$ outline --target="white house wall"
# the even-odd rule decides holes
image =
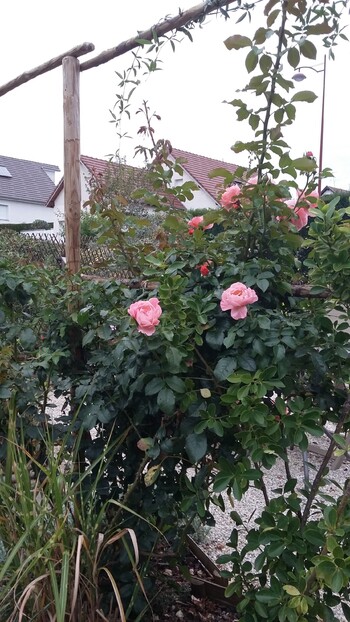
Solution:
[[[58,227],[57,219],[53,208],[28,203],[11,201],[4,199],[0,199],[1,210],[0,211],[0,223],[10,223],[14,224],[31,223],[37,220],[45,221],[50,223],[54,223],[54,227]],[[5,209],[6,205],[8,209]]]
[[[58,223],[59,230],[63,230],[64,226],[64,191],[63,189],[58,195],[55,200],[55,205],[54,210],[56,219]],[[82,206],[89,198],[89,194],[87,188],[87,181],[91,176],[86,166],[82,162],[80,166],[81,174],[81,188]]]
[[[214,200],[203,188],[199,187],[199,190],[193,192],[194,196],[193,200],[189,201],[190,200],[182,201],[182,202],[187,209],[200,209],[204,210],[209,209],[216,209],[218,205]],[[183,184],[188,181],[195,181],[192,176],[190,176],[184,169],[182,177],[175,172],[172,181],[172,185],[175,187]]]

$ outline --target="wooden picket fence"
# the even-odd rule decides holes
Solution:
[[[49,264],[64,268],[65,262],[65,241],[63,237],[50,233],[39,233],[31,232],[19,234],[15,232],[4,229],[0,231],[3,246],[7,247],[10,252],[23,260],[23,261],[41,265]],[[86,236],[82,236],[81,241],[81,263],[82,271],[87,274],[94,274],[107,277],[112,276],[119,278],[127,279],[132,276],[127,269],[116,267],[117,263],[116,258],[112,250],[105,245],[99,245],[93,238]]]

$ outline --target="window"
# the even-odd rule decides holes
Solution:
[[[0,222],[3,221],[7,221],[9,220],[8,209],[8,205],[0,203]]]
[[[12,176],[11,174],[5,166],[0,165],[0,176],[3,177],[7,177],[11,178]]]

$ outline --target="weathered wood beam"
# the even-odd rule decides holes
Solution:
[[[36,77],[60,66],[64,58],[69,56],[77,58],[78,57],[86,54],[94,50],[95,46],[91,43],[86,42],[42,64],[35,68],[25,72],[16,78],[0,87],[0,96],[1,96]]]
[[[201,17],[214,12],[222,7],[230,5],[238,0],[216,0],[216,2],[207,2],[199,4],[185,11],[180,11],[177,16],[165,19],[159,23],[144,31],[140,32],[134,37],[118,44],[117,46],[104,51],[80,65],[80,70],[84,71],[108,62],[113,59],[139,46],[138,40],[143,39],[151,42],[154,38],[154,34],[158,37],[162,36],[167,33],[185,26],[193,21],[197,20]]]
[[[314,298],[326,299],[331,297],[332,293],[330,289],[325,289],[321,292],[312,293],[312,289],[314,286],[306,284],[301,285],[292,285],[292,292],[293,296],[297,297]]]
[[[82,278],[85,280],[89,280],[99,282],[103,282],[114,279],[132,289],[142,289],[151,290],[156,289],[160,286],[160,282],[144,280],[136,278],[118,278],[117,276],[109,277],[104,277],[96,275],[91,275],[81,274]],[[311,289],[313,286],[305,284],[303,285],[292,285],[292,295],[296,297],[307,298],[314,298],[323,299],[330,298],[332,294],[331,290],[327,290],[317,293],[312,293]]]
[[[80,80],[79,59],[69,56],[64,58],[62,62],[63,72],[63,100],[64,122],[64,195],[65,225],[65,245],[67,270],[71,274],[76,274],[80,269],[80,234],[81,190],[80,167],[80,105],[79,84]]]

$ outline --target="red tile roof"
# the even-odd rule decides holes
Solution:
[[[218,200],[218,194],[223,183],[223,178],[219,177],[211,178],[208,177],[208,173],[217,168],[223,168],[228,170],[229,172],[234,173],[238,167],[238,165],[222,161],[208,157],[196,154],[173,147],[171,153],[174,158],[182,158],[186,160],[181,164],[182,168],[190,174],[198,184],[201,187],[208,192],[211,197],[216,201]]]
[[[80,160],[85,165],[92,177],[104,176],[108,173],[118,170],[119,164],[108,160],[104,160],[83,155],[81,155]],[[140,168],[127,165],[123,165],[131,172],[137,173],[134,178],[136,182],[136,186],[143,187],[141,186],[148,187],[149,184],[145,178],[145,171]],[[64,178],[62,178],[50,196],[47,203],[48,206],[53,207],[57,197],[63,189],[64,185]],[[174,207],[184,209],[184,205],[176,198],[172,194],[168,195],[169,204]],[[152,188],[149,188],[152,192]]]

